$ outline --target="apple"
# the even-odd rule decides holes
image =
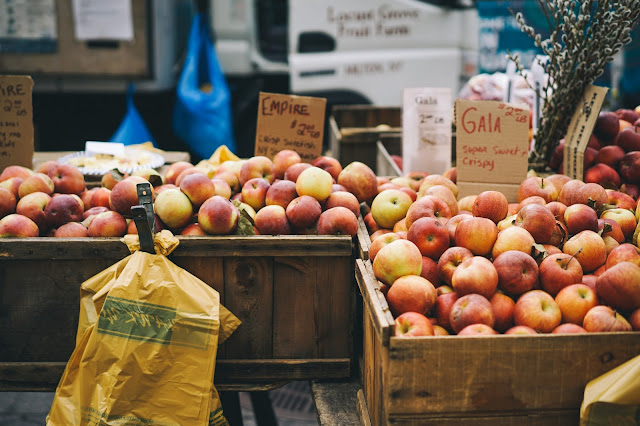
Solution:
[[[434,260],[438,260],[445,250],[449,249],[449,234],[446,228],[439,220],[434,217],[424,217],[415,221],[408,230],[407,235],[407,239],[415,244],[419,249],[423,256],[427,256]]]
[[[257,228],[261,235],[284,235],[291,234],[291,227],[288,219],[287,218],[286,210],[279,205],[269,205],[271,206],[266,206],[257,212],[255,222]]]
[[[621,130],[616,136],[614,142],[615,146],[617,146],[624,152],[640,151],[640,130],[638,126],[631,126]]]
[[[451,180],[454,183],[458,182],[457,181],[457,167],[454,166],[446,170],[442,175],[447,178]]]
[[[561,324],[552,331],[552,334],[570,334],[583,333],[587,333],[587,332],[584,328],[579,325],[571,323],[563,323],[565,324]]]
[[[472,212],[474,216],[487,218],[491,220],[496,224],[507,217],[508,211],[508,201],[503,193],[496,191],[484,191],[477,195],[474,202]]]
[[[609,236],[603,236],[602,238],[605,244],[607,254],[607,258],[611,252],[615,248],[620,245],[613,237]]]
[[[635,183],[640,182],[640,151],[631,151],[627,152],[621,161],[618,169],[621,177],[627,182],[631,183]]]
[[[437,296],[435,288],[432,283],[420,276],[416,275],[408,275],[397,278],[392,284],[386,296],[391,312],[395,317],[406,312],[417,312],[426,315],[435,304]]]
[[[204,176],[207,178],[209,178],[208,174],[200,168],[195,166],[186,169],[181,172],[177,177],[175,181],[175,185],[179,187],[184,179],[188,176],[195,174],[199,174]]]
[[[294,164],[301,163],[301,156],[295,151],[286,149],[278,152],[273,158],[274,169],[275,179],[284,179],[284,175],[288,167]]]
[[[310,163],[298,163],[290,166],[286,169],[284,177],[285,180],[289,180],[295,183],[299,177],[300,173],[308,168],[313,167]]]
[[[463,213],[456,215],[446,221],[445,227],[449,233],[450,243],[452,246],[455,245],[455,232],[458,224],[463,220],[473,217],[470,213]]]
[[[354,237],[357,233],[358,225],[357,218],[352,211],[345,207],[338,206],[323,211],[317,221],[317,235],[348,235]]]
[[[323,209],[326,210],[331,208],[340,206],[345,207],[352,211],[356,216],[360,216],[360,205],[356,196],[351,193],[347,191],[333,191],[329,196],[323,203]]]
[[[443,185],[449,188],[457,199],[458,195],[458,190],[457,186],[454,182],[447,178],[442,175],[436,174],[430,174],[422,179],[418,192],[418,198],[422,197],[430,186]]]
[[[193,205],[194,210],[197,210],[205,201],[216,193],[215,184],[206,174],[195,173],[185,176],[181,181],[179,187],[182,192],[186,195]],[[229,191],[229,197],[230,195],[230,189]]]
[[[523,207],[518,213],[515,220],[515,225],[526,229],[534,239],[536,243],[543,244],[547,243],[550,240],[554,233],[556,220],[553,214],[550,210],[543,206],[535,204],[530,204]]]
[[[610,252],[608,256],[605,264],[607,269],[609,269],[615,265],[622,262],[631,262],[640,267],[640,248],[632,244],[628,243],[624,243],[619,245]]]
[[[384,284],[392,285],[396,279],[406,275],[420,275],[422,268],[422,256],[417,246],[410,241],[402,239],[398,239],[387,244],[379,250],[373,262],[373,269],[375,277]]]
[[[65,194],[81,194],[85,189],[85,182],[84,177],[80,170],[74,166],[66,164],[61,164],[50,170],[48,175],[53,182],[56,193]]]
[[[632,331],[632,328],[630,324],[624,317],[609,306],[602,305],[598,305],[589,310],[585,316],[583,322],[583,328],[588,332],[623,332]]]
[[[177,178],[183,170],[194,167],[192,163],[184,161],[179,161],[174,163],[173,163],[168,167],[164,177],[164,184],[175,184]]]
[[[490,327],[494,327],[495,319],[491,304],[487,298],[479,294],[472,293],[459,297],[454,303],[450,310],[449,321],[452,330],[457,334],[468,325],[475,324],[484,324]]]
[[[557,221],[559,221],[564,224],[564,214],[567,208],[567,206],[557,201],[553,201],[551,202],[546,204],[545,207],[552,212]]]
[[[640,196],[640,186],[636,184],[626,183],[621,184],[620,191],[629,195],[635,200],[637,200]]]
[[[108,212],[103,212],[96,215],[91,222],[88,228],[88,236],[93,237],[121,237],[125,235],[127,230],[127,224],[125,218],[119,213],[112,211],[106,211]]]
[[[625,151],[621,146],[617,145],[611,145],[600,148],[598,152],[596,159],[596,164],[604,164],[614,169],[616,168],[623,157],[624,157]]]
[[[537,335],[538,333],[537,331],[530,327],[523,325],[520,325],[509,328],[504,334],[507,335]]]
[[[170,189],[164,191],[156,197],[154,204],[155,212],[163,223],[171,230],[177,230],[187,225],[191,220],[193,213],[193,206],[187,195],[177,189]]]
[[[205,236],[207,235],[197,223],[191,223],[181,230],[180,235],[185,236]]]
[[[371,234],[370,237],[371,242],[373,242],[379,237],[388,233],[393,233],[393,231],[392,230],[384,229],[378,229]]]
[[[434,196],[440,199],[446,203],[451,213],[451,216],[455,216],[458,212],[458,205],[457,200],[452,191],[447,187],[443,185],[435,185],[428,188],[425,192],[423,196],[430,195]]]
[[[587,285],[580,283],[576,283],[565,287],[556,294],[555,299],[562,313],[562,321],[565,323],[570,323],[582,325],[584,317],[589,310],[599,304],[598,298],[595,291]]]
[[[498,287],[503,291],[509,295],[518,296],[537,287],[539,274],[539,269],[538,265],[531,255],[516,250],[507,250],[494,259],[493,265],[497,273],[498,279]]]
[[[513,313],[515,305],[513,299],[503,293],[497,292],[489,299],[491,304],[495,320],[494,326],[493,328],[499,332],[503,333],[513,326]]]
[[[466,260],[472,258],[473,254],[469,249],[459,246],[455,246],[449,248],[443,252],[438,261],[437,267],[438,273],[438,279],[447,285],[451,285],[451,278],[457,267]]]
[[[211,182],[213,183],[214,191],[213,195],[217,195],[222,196],[225,198],[230,199],[233,194],[232,189],[226,181],[213,177],[215,178],[211,178]]]
[[[154,194],[157,195],[163,191],[169,189],[179,189],[179,187],[173,184],[164,184],[157,187],[154,187]]]
[[[434,333],[434,336],[448,336],[450,335],[448,331],[444,328],[436,324],[437,325],[432,325]]]
[[[42,163],[35,167],[33,171],[36,173],[42,173],[48,175],[48,172],[59,164],[56,160],[49,160]]]
[[[296,198],[288,204],[285,210],[287,219],[293,228],[298,229],[304,229],[313,226],[318,220],[322,212],[322,208],[317,199],[307,195],[303,195]]]
[[[598,231],[598,216],[595,210],[584,204],[574,204],[567,207],[564,214],[564,222],[570,235],[574,235],[584,230],[590,230],[596,232]]]
[[[29,194],[19,200],[16,207],[10,213],[14,212],[27,217],[33,221],[43,233],[47,229],[45,211],[47,205],[51,199],[51,196],[42,192],[35,192],[30,194]],[[4,192],[8,193],[12,197],[14,196],[4,189],[0,189],[0,205],[2,205]],[[13,200],[15,207],[15,197]],[[7,214],[2,214],[3,218]]]
[[[519,203],[518,204],[516,211],[516,213],[525,206],[529,204],[536,204],[544,206],[547,204],[547,201],[543,198],[540,196],[534,195],[526,198]]]
[[[465,211],[472,212],[474,203],[477,196],[478,195],[468,195],[458,200],[458,211]]]
[[[5,216],[16,212],[16,208],[17,204],[15,195],[10,191],[4,188],[0,188],[0,218]]]
[[[585,185],[584,181],[577,179],[572,179],[565,183],[560,191],[558,196],[557,201],[562,203],[567,206],[575,204],[574,198],[578,189]]]
[[[414,221],[422,217],[435,217],[446,223],[446,221],[452,217],[450,209],[444,201],[432,195],[427,195],[420,197],[414,202],[410,206],[406,213],[407,228],[409,228]]]
[[[241,193],[243,202],[251,206],[254,210],[258,211],[266,205],[266,195],[271,185],[268,180],[258,177],[250,179],[243,184]]]
[[[614,189],[618,189],[621,183],[620,176],[616,170],[612,167],[603,163],[598,163],[587,169],[584,173],[584,183],[595,183],[600,185],[604,188]]]
[[[83,214],[83,220],[88,218],[88,217],[97,215],[98,214],[106,211],[110,211],[110,209],[106,207],[102,206],[96,206],[84,211]]]
[[[455,270],[451,279],[451,283],[454,290],[461,296],[473,293],[479,294],[489,299],[496,291],[498,284],[498,273],[492,262],[485,258],[480,256],[475,256],[462,262]]]
[[[39,228],[32,220],[19,214],[10,214],[0,219],[0,238],[15,237],[37,237],[39,234]]]
[[[629,322],[632,327],[633,331],[640,331],[640,309],[635,309],[630,315],[628,319]]]
[[[265,179],[269,184],[273,183],[275,176],[275,165],[267,156],[253,156],[241,165],[239,176],[239,181],[241,186],[244,186],[246,182],[250,180],[250,179],[259,178]]]
[[[373,218],[373,216],[370,211],[364,215],[363,220],[368,231],[370,235],[377,231],[381,229],[378,224],[377,224]]]
[[[611,219],[601,218],[598,221],[598,232],[602,231],[601,236],[604,238],[609,236],[616,240],[620,244],[625,243],[625,237],[619,224],[615,221]],[[605,230],[605,224],[607,225]]]
[[[69,222],[57,228],[54,233],[52,237],[61,238],[81,238],[89,236],[88,229],[82,224],[78,222]]]
[[[322,202],[328,198],[331,193],[333,182],[332,176],[327,172],[317,167],[312,166],[302,171],[299,175],[295,183],[297,192],[299,196],[306,195],[315,198],[318,202]]]
[[[358,198],[359,202],[371,202],[377,194],[377,181],[375,173],[366,164],[356,161],[354,161],[343,168],[338,177],[337,183],[344,186],[346,188]]]
[[[420,313],[414,312],[407,312],[395,318],[395,337],[434,336],[434,329],[429,319]]]
[[[110,198],[110,206],[112,210],[116,211],[126,217],[131,217],[131,207],[139,204],[137,189],[137,184],[142,183],[149,183],[144,178],[136,176],[129,176],[116,184],[111,191]]]
[[[312,166],[320,168],[328,172],[332,176],[333,180],[337,182],[339,175],[343,168],[339,161],[336,158],[328,156],[320,156],[313,160],[311,163]]]
[[[535,176],[531,176],[526,178],[520,183],[517,194],[517,201],[522,202],[525,198],[536,195],[542,197],[547,203],[558,199],[559,191],[554,184],[540,177]]]
[[[229,200],[221,196],[214,195],[203,203],[198,212],[198,223],[204,232],[210,235],[228,235],[235,232],[238,220],[239,212],[237,207]]]
[[[594,135],[603,143],[607,145],[612,143],[615,137],[620,130],[620,125],[618,116],[613,111],[601,111],[596,120],[593,131]]]
[[[564,253],[575,256],[575,257],[581,265],[584,273],[588,273],[594,271],[605,263],[607,255],[606,246],[601,236],[594,232],[589,230],[585,230],[578,233],[565,242],[562,249]]]
[[[630,123],[633,123],[640,118],[640,114],[636,111],[632,109],[627,109],[621,108],[614,111],[619,118],[620,120],[624,120]]]
[[[618,223],[626,240],[630,241],[632,238],[636,228],[637,224],[634,212],[628,209],[618,208],[614,208],[612,209],[608,209],[602,212],[600,216],[601,219],[610,219]]]
[[[111,190],[101,187],[96,189],[92,194],[90,199],[88,203],[84,203],[85,210],[95,207],[103,207],[110,208],[110,200]]]
[[[20,185],[18,191],[19,197],[21,198],[31,193],[36,192],[43,192],[49,195],[53,194],[54,190],[54,185],[53,181],[49,176],[42,173],[35,173],[25,179]]]
[[[489,326],[485,324],[470,324],[458,332],[458,336],[484,335],[491,335],[498,334],[494,329]]]
[[[562,315],[560,308],[551,295],[541,290],[532,290],[521,295],[518,299],[514,308],[514,323],[517,325],[526,325],[541,333],[549,333],[561,323]]]
[[[277,180],[268,189],[265,196],[265,205],[279,205],[286,209],[286,208],[292,200],[298,197],[295,184],[294,182],[287,180]]]
[[[575,257],[567,254],[555,254],[547,256],[541,263],[539,269],[539,279],[542,289],[554,296],[564,288],[572,284],[581,283],[583,276],[583,270],[581,265]]]
[[[438,295],[435,304],[435,313],[438,325],[439,325],[449,331],[452,331],[451,324],[450,326],[449,318],[452,306],[457,301],[459,297],[457,293],[451,289],[452,291]]]
[[[126,234],[137,234],[137,228],[134,220],[128,218],[128,224]],[[156,232],[160,232],[162,230],[166,228],[165,226],[156,214],[154,214],[154,219],[156,228]],[[93,219],[92,218],[103,211],[98,211],[90,215],[86,215],[87,211],[85,214],[85,221],[82,223],[88,227]]]
[[[3,182],[11,178],[18,177],[25,180],[29,177],[35,173],[30,169],[22,166],[14,165],[10,165],[3,169],[2,173],[0,173],[0,182]]]
[[[512,226],[498,232],[496,240],[492,248],[491,254],[494,260],[500,256],[503,253],[510,250],[516,250],[527,254],[531,254],[535,241],[532,235],[525,229],[520,227]]]
[[[400,232],[404,232],[406,233],[408,231],[406,223],[406,218],[402,218],[404,219],[401,219],[393,225],[392,231],[397,233]]]
[[[546,251],[548,256],[549,255],[555,254],[559,254],[563,253],[561,249],[559,247],[552,245],[548,244],[544,244],[543,247]],[[540,262],[544,259],[540,259],[539,262]]]
[[[595,209],[599,209],[608,202],[608,195],[606,189],[597,183],[586,183],[575,190],[576,192],[573,197],[574,204],[578,203],[585,204]]]
[[[563,174],[553,174],[546,177],[545,180],[548,183],[552,183],[557,189],[559,193],[562,189],[565,183],[572,179],[568,176]]]
[[[596,285],[596,293],[601,302],[617,309],[627,312],[640,308],[640,266],[631,262],[623,261],[608,268],[597,278]]]
[[[387,189],[378,194],[373,200],[371,207],[372,216],[376,223],[382,228],[391,229],[397,222],[405,217],[409,208],[412,204],[412,200],[408,194],[396,189]]]
[[[422,270],[420,276],[426,279],[430,282],[436,287],[439,287],[441,283],[439,282],[438,277],[437,262],[434,260],[426,256],[422,256]]]
[[[400,188],[404,187],[405,188],[412,189],[416,186],[416,181],[406,176],[396,176],[398,177],[394,177],[389,180],[389,184],[393,184],[399,187]],[[420,187],[416,188],[417,189]]]
[[[369,261],[373,262],[379,250],[391,242],[401,238],[395,233],[391,232],[386,234],[382,235],[374,240],[369,247]]]
[[[231,190],[231,194],[233,195],[239,192],[241,188],[238,177],[234,174],[230,172],[224,171],[217,171],[214,175],[212,179],[217,179],[226,182]]]
[[[612,207],[626,209],[635,210],[637,204],[635,200],[629,195],[623,192],[614,190],[607,190],[608,199],[607,204]]]
[[[490,219],[479,217],[472,217],[458,223],[455,232],[455,241],[456,245],[464,247],[470,250],[475,256],[485,256],[491,253],[494,243],[496,242],[498,233],[496,224]]]
[[[76,194],[54,194],[47,204],[44,211],[46,226],[50,228],[56,228],[68,222],[78,222],[82,220],[84,208],[80,199]]]

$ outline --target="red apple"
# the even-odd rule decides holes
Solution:
[[[575,257],[581,265],[584,273],[588,273],[594,271],[605,263],[607,255],[606,246],[601,236],[594,232],[589,230],[585,230],[578,233],[566,241],[562,248],[564,253],[575,256]]]
[[[406,214],[406,219],[407,227],[410,227],[414,221],[422,217],[436,217],[445,223],[452,217],[450,209],[444,201],[432,195],[426,195],[419,198],[411,204]]]
[[[366,164],[356,161],[347,165],[340,173],[337,180],[337,183],[342,185],[357,197],[360,202],[370,202],[377,194],[377,181],[375,173]]]
[[[212,179],[218,179],[226,182],[231,190],[231,194],[233,195],[241,191],[241,188],[238,177],[234,174],[230,172],[221,171],[217,171],[214,175]]]
[[[451,216],[455,216],[458,212],[458,205],[457,200],[452,191],[447,187],[443,185],[435,185],[426,189],[423,196],[431,195],[445,202],[445,203],[449,208]]]
[[[455,245],[455,232],[458,224],[462,221],[469,218],[474,217],[469,213],[460,213],[454,216],[446,221],[445,227],[449,234],[450,243],[452,246]]]
[[[573,204],[582,203],[580,204],[585,204],[595,209],[599,209],[608,202],[608,195],[606,189],[602,186],[596,183],[591,182],[583,185],[576,189],[576,192],[573,197]]]
[[[445,250],[449,249],[449,234],[446,228],[439,220],[434,217],[424,217],[415,221],[408,230],[407,235],[407,239],[415,244],[419,249],[423,256],[431,257],[431,259],[438,260]]]
[[[43,192],[49,195],[53,194],[54,190],[54,185],[53,181],[49,176],[42,173],[35,173],[25,179],[20,185],[18,191],[19,197],[21,198],[31,193],[36,192]]]
[[[313,197],[307,195],[303,195],[296,198],[289,203],[285,210],[287,219],[292,227],[299,230],[311,227],[316,224],[322,212],[322,208],[319,202]]]
[[[478,195],[468,195],[458,200],[458,211],[465,211],[472,212],[474,203],[477,196]]]
[[[620,176],[614,168],[606,164],[598,163],[587,169],[584,174],[584,183],[596,183],[600,185],[604,188],[617,189],[620,187]]]
[[[485,324],[472,324],[467,326],[458,332],[458,336],[463,336],[484,335],[491,335],[498,334],[494,329],[489,326]]]
[[[422,178],[418,192],[418,196],[419,198],[423,196],[429,187],[437,185],[442,185],[448,187],[452,192],[457,199],[458,195],[458,189],[455,183],[446,177],[442,175],[436,174],[432,174]]]
[[[47,204],[44,211],[46,225],[50,228],[56,228],[68,222],[78,222],[82,220],[84,209],[80,198],[74,194],[55,194]]]
[[[288,167],[285,172],[284,177],[285,180],[289,180],[295,183],[299,177],[300,173],[308,168],[312,167],[310,163],[297,163]]]
[[[624,243],[616,247],[610,252],[608,256],[605,264],[607,269],[609,269],[615,265],[622,262],[631,262],[640,267],[640,248],[632,244],[628,243]]]
[[[461,296],[473,293],[480,294],[488,299],[495,293],[498,283],[498,272],[490,260],[480,256],[475,256],[466,260],[459,265],[454,272],[451,279],[451,283],[454,290]]]
[[[539,269],[539,279],[542,289],[554,296],[564,288],[572,284],[581,283],[583,275],[583,271],[582,267],[577,259],[570,255],[562,253],[563,254],[555,254],[547,256],[541,263]]]
[[[126,217],[131,217],[131,207],[139,204],[137,189],[137,183],[149,183],[144,178],[136,176],[130,176],[117,183],[111,191],[110,198],[110,202],[111,210],[116,211]]]
[[[74,166],[65,164],[61,164],[50,170],[48,175],[54,183],[55,191],[56,193],[67,194],[81,194],[85,189],[85,182],[83,174]]]
[[[422,256],[422,270],[420,276],[426,279],[430,282],[436,287],[439,287],[441,283],[439,282],[438,277],[437,262],[434,260],[426,256]]]
[[[236,206],[231,203],[231,201],[221,196],[215,195],[204,202],[198,212],[198,223],[204,232],[210,235],[228,235],[235,232],[238,220],[239,212]]]
[[[125,218],[117,212],[111,211],[107,211],[96,215],[91,222],[88,229],[88,236],[93,237],[119,237],[124,236],[127,230],[127,224]]]
[[[556,220],[553,214],[550,210],[543,206],[535,204],[530,204],[525,206],[518,212],[515,223],[516,226],[520,226],[528,231],[537,243],[544,244],[550,240],[554,233]]]
[[[598,220],[598,232],[602,231],[601,235],[604,239],[606,236],[610,236],[620,244],[625,243],[625,237],[619,224],[615,221],[611,219],[606,219],[602,218]],[[605,224],[607,225],[605,228]]]
[[[628,209],[635,210],[637,204],[635,200],[629,195],[625,193],[619,191],[611,190],[607,190],[608,199],[607,204],[612,207],[617,208]]]
[[[357,232],[358,226],[357,218],[352,211],[345,207],[338,206],[329,209],[322,212],[317,222],[317,231],[318,235],[346,235],[355,236]]]
[[[616,135],[618,134],[620,127],[619,119],[615,112],[609,111],[601,111],[596,120],[593,131],[596,137],[602,142],[608,145],[612,143]]]
[[[83,216],[83,220],[86,219],[91,216],[94,216],[98,214],[106,211],[110,211],[110,209],[106,207],[102,206],[96,206],[84,211]]]
[[[631,151],[626,153],[622,160],[620,162],[619,168],[618,168],[620,176],[627,182],[632,183],[636,183],[640,182],[640,151]]]
[[[373,268],[376,278],[383,283],[388,285],[392,285],[396,279],[406,275],[420,275],[422,267],[422,256],[417,246],[408,240],[400,239],[391,242],[379,250],[373,262]]]
[[[562,313],[562,321],[566,323],[570,323],[582,325],[584,317],[590,309],[599,304],[598,298],[595,291],[587,285],[580,283],[576,283],[563,288],[554,298]]]
[[[59,164],[57,161],[53,160],[48,160],[43,163],[39,164],[33,171],[36,173],[42,173],[48,175],[48,172]]]
[[[180,235],[185,236],[205,236],[207,235],[202,229],[199,224],[195,223],[191,223],[181,230]]]
[[[29,177],[35,173],[30,169],[22,166],[14,165],[6,166],[0,174],[0,182],[3,182],[11,178],[18,177],[25,180]]]
[[[383,235],[371,242],[369,249],[369,259],[372,263],[379,250],[391,242],[401,238],[395,233],[391,232]]]
[[[297,198],[298,196],[294,182],[287,180],[280,180],[274,182],[268,189],[265,196],[265,205],[279,205],[285,209],[293,199]]]
[[[0,188],[0,218],[16,212],[16,208],[17,204],[15,195],[10,191],[4,188]]]
[[[501,230],[498,234],[495,242],[492,248],[492,256],[495,261],[503,252],[514,250],[520,251],[528,255],[531,254],[535,241],[532,235],[526,229],[519,227],[514,226]]]
[[[233,194],[233,192],[231,188],[227,182],[223,180],[213,177],[215,178],[211,178],[211,182],[213,183],[214,191],[213,195],[217,195],[222,196],[225,198],[230,199]]]
[[[578,189],[586,184],[581,180],[573,179],[566,182],[563,186],[559,193],[557,201],[562,203],[568,206],[576,203],[574,199]]]
[[[449,292],[438,295],[435,305],[435,314],[439,325],[449,331],[452,331],[451,324],[450,326],[449,319],[450,313],[454,303],[458,300],[459,296],[455,291],[452,290]]]
[[[406,312],[417,312],[425,315],[435,304],[437,296],[435,288],[429,281],[420,276],[414,275],[406,275],[395,280],[388,291],[386,298],[391,311],[394,316],[400,315]]]
[[[635,200],[637,200],[640,196],[640,186],[636,184],[627,183],[623,183],[621,186],[620,191],[629,195]]]
[[[475,256],[485,256],[491,253],[493,246],[497,239],[498,230],[495,223],[489,219],[478,217],[473,217],[462,221],[457,225],[455,233],[455,241],[456,245],[464,247],[470,250]]]
[[[537,335],[538,333],[537,331],[530,327],[522,325],[518,325],[511,328],[504,333],[506,335]]]
[[[452,167],[448,169],[441,175],[451,180],[454,183],[458,182],[457,181],[457,167]]]
[[[584,204],[574,204],[567,207],[564,214],[564,222],[570,235],[574,235],[585,230],[590,230],[596,232],[598,231],[598,216],[595,210]]]
[[[506,218],[508,211],[508,201],[503,193],[496,191],[485,191],[478,194],[474,202],[472,212],[475,217],[484,217],[489,219],[496,223],[505,218]]]
[[[473,324],[484,324],[490,327],[494,327],[495,319],[491,303],[485,297],[478,294],[467,294],[456,300],[451,308],[449,318],[449,322],[453,331],[458,333],[467,326]]]
[[[620,314],[608,306],[602,305],[598,305],[589,310],[585,316],[583,322],[583,328],[588,332],[621,332],[632,331],[632,328],[628,321]]]
[[[393,233],[393,231],[392,230],[384,229],[379,229],[375,231],[370,235],[370,238],[373,243],[377,238],[381,236],[389,233]],[[401,238],[405,238],[403,237],[401,236]],[[399,236],[401,235],[399,234],[398,234]]]
[[[553,174],[548,176],[545,179],[546,182],[551,183],[557,188],[559,193],[562,189],[565,183],[572,179],[568,176],[563,174]]]
[[[168,168],[165,174],[164,179],[164,184],[175,184],[177,178],[183,170],[194,167],[192,163],[184,161],[179,161],[171,164]]]
[[[395,337],[434,336],[434,329],[429,319],[420,313],[414,312],[407,312],[395,318]]]
[[[163,191],[169,189],[178,189],[180,188],[173,184],[164,184],[157,187],[154,187],[154,194],[157,195]]]
[[[451,285],[451,278],[457,267],[466,260],[472,258],[474,254],[468,249],[463,247],[455,246],[447,249],[439,258],[437,267],[439,280],[448,285]]]
[[[287,218],[286,210],[279,205],[269,205],[271,206],[266,206],[258,211],[255,219],[255,223],[261,235],[284,235],[291,234],[291,229],[289,221]]]
[[[519,203],[517,209],[516,208],[516,213],[525,206],[529,204],[536,204],[544,206],[548,203],[547,202],[543,197],[535,195],[526,198]]]
[[[640,266],[630,262],[621,262],[605,270],[598,278],[596,284],[596,292],[602,303],[626,312],[630,312],[636,309],[640,308]]]
[[[0,219],[0,238],[15,237],[37,237],[39,234],[39,228],[32,220],[19,214],[10,214]]]
[[[336,158],[328,156],[320,156],[313,160],[311,163],[312,166],[318,167],[328,172],[332,176],[333,180],[337,182],[339,174],[342,170],[342,166]]]
[[[533,289],[537,287],[539,274],[539,268],[537,263],[530,255],[517,250],[509,250],[501,254],[494,260],[493,265],[498,275],[498,286],[501,290],[510,295],[517,296]]]
[[[548,182],[543,178],[535,176],[531,176],[522,181],[518,189],[517,198],[518,202],[522,202],[526,198],[532,196],[540,196],[547,202],[549,202],[557,200],[559,192],[553,183]]]
[[[295,151],[286,149],[278,152],[273,158],[274,169],[275,179],[284,179],[284,175],[288,167],[292,166],[290,165],[301,163],[301,156]]]
[[[185,176],[180,183],[180,189],[188,198],[196,211],[206,200],[215,194],[215,184],[206,174],[195,173]]]
[[[110,200],[111,190],[101,187],[96,189],[91,196],[89,203],[85,203],[85,210],[95,207],[103,207],[110,208]]]
[[[587,332],[584,328],[579,325],[571,323],[564,323],[555,328],[552,332],[552,334],[568,334],[583,333],[587,333]]]
[[[526,325],[541,333],[549,333],[561,323],[562,314],[560,309],[552,296],[541,290],[532,290],[518,297],[514,310],[514,321],[516,325]]]
[[[513,326],[513,315],[515,303],[510,297],[497,291],[489,300],[491,304],[495,320],[494,329],[501,333],[506,331]]]
[[[640,151],[640,128],[637,126],[630,126],[621,130],[616,136],[614,141],[615,145],[621,148],[625,152]]]
[[[275,167],[273,162],[268,157],[262,156],[255,156],[248,159],[241,167],[239,177],[240,185],[244,186],[246,182],[250,180],[250,179],[259,178],[265,179],[269,184],[273,183],[275,176]]]
[[[618,223],[626,240],[630,241],[632,238],[635,231],[637,225],[636,220],[635,214],[631,210],[627,209],[619,208],[615,208],[613,209],[608,209],[601,213],[600,218],[605,219],[610,219]]]
[[[296,181],[296,191],[299,196],[307,195],[316,199],[317,201],[322,202],[328,198],[331,193],[333,182],[332,176],[327,172],[317,167],[313,166],[302,171]]]
[[[347,191],[333,191],[325,201],[324,200],[323,209],[326,210],[331,208],[340,206],[345,207],[352,211],[356,216],[360,216],[360,205],[356,197],[351,193]]]
[[[15,208],[14,211],[19,214],[27,217],[35,223],[42,232],[46,231],[47,227],[46,222],[45,209],[51,198],[51,196],[45,193],[39,192],[34,192],[20,199]],[[4,189],[0,189],[0,204],[2,201],[3,191],[7,193],[12,197],[14,196]],[[6,216],[6,213],[1,216]],[[15,198],[14,200],[14,206],[15,204]]]
[[[57,238],[81,238],[89,236],[88,229],[82,224],[78,222],[69,222],[57,228],[54,233],[53,236]]]
[[[601,163],[615,169],[624,155],[625,151],[621,146],[615,145],[610,145],[601,148],[598,152],[596,159],[596,163],[599,164]]]
[[[266,179],[257,177],[250,179],[243,184],[241,193],[243,202],[251,206],[254,210],[258,211],[266,205],[266,195],[271,185]]]
[[[633,331],[640,331],[640,309],[635,309],[630,315],[628,319],[629,322],[632,327]]]

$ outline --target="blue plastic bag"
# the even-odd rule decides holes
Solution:
[[[205,17],[200,13],[194,16],[188,42],[185,63],[177,86],[176,101],[173,113],[172,122],[174,131],[179,138],[188,145],[193,152],[202,158],[209,158],[218,146],[225,145],[235,153],[235,143],[233,133],[230,93],[216,55]]]
[[[134,86],[130,84],[126,94],[127,110],[125,116],[120,125],[109,141],[114,142],[122,143],[125,145],[129,145],[142,143],[150,141],[154,147],[157,147],[155,142],[143,119],[134,104],[133,99]]]

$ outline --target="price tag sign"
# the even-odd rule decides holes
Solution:
[[[456,103],[456,151],[457,181],[468,188],[470,192],[460,196],[469,195],[491,189],[506,191],[505,196],[512,200],[517,193],[517,187],[526,177],[528,166],[528,153],[529,143],[528,136],[530,113],[527,105],[513,104],[496,101],[473,101],[458,99]]]
[[[254,156],[266,156],[272,159],[278,151],[287,149],[296,151],[304,162],[310,162],[322,154],[326,98],[319,98],[260,92],[258,111],[256,136]]]
[[[563,157],[564,165],[564,173],[573,179],[584,179],[584,155],[594,126],[602,105],[607,93],[608,88],[599,86],[589,85],[579,103],[570,122],[565,140]]]
[[[34,134],[32,104],[33,79],[29,76],[5,75],[0,77],[0,170],[10,165],[20,165],[29,168],[33,168]]]
[[[408,88],[403,90],[403,172],[422,171],[441,174],[451,167],[451,139],[452,107],[451,88]]]

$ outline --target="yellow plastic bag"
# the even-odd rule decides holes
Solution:
[[[639,355],[610,371],[590,381],[585,388],[584,397],[580,412],[580,426],[607,426],[611,425],[622,426],[631,426],[640,425],[640,355]]]
[[[227,425],[218,395],[213,383],[217,347],[236,329],[241,322],[219,303],[219,293],[191,274],[172,263],[163,255],[136,252],[84,282],[81,288],[81,309],[76,346],[58,386],[47,420],[48,425]],[[156,244],[163,238],[157,235]]]

